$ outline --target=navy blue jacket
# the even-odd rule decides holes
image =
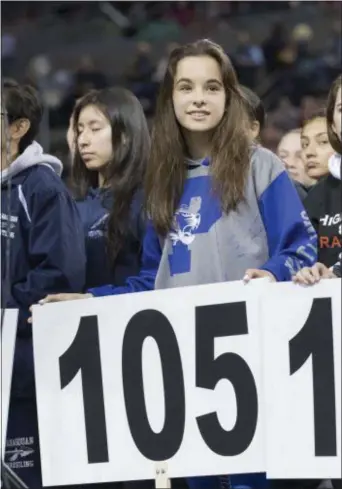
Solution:
[[[111,284],[116,287],[124,285],[128,277],[139,274],[141,266],[142,243],[145,231],[145,226],[142,214],[142,193],[138,192],[132,203],[130,216],[128,226],[128,232],[123,246],[114,263],[110,260],[107,249],[107,237],[106,239],[108,218],[113,202],[113,198],[111,190],[95,189],[90,188],[85,199],[76,202],[80,215],[85,235],[87,264],[86,269],[86,289]]]
[[[15,356],[12,391],[13,397],[32,397],[34,393],[34,386],[31,327],[27,322],[30,307],[48,294],[64,292],[78,292],[83,289],[85,281],[85,257],[84,236],[78,212],[75,204],[59,175],[62,165],[56,158],[43,154],[42,149],[37,143],[33,143],[13,162],[9,168],[1,173],[1,241],[2,307],[19,308],[18,333]],[[10,278],[6,279],[6,252],[8,237],[10,245]],[[5,297],[7,287],[5,283],[9,279],[9,294]],[[8,213],[8,201],[10,197],[10,217]]]

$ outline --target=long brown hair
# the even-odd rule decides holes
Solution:
[[[109,215],[107,232],[109,257],[114,261],[122,247],[129,227],[129,218],[131,206],[137,192],[142,186],[150,148],[150,137],[146,119],[141,105],[137,98],[129,91],[120,87],[91,91],[78,101],[74,109],[73,118],[75,141],[75,150],[72,168],[73,187],[76,199],[84,199],[90,187],[98,187],[98,177],[97,172],[87,169],[81,157],[77,143],[79,117],[82,110],[89,105],[94,105],[103,113],[110,123],[112,130],[112,138],[113,154],[105,169],[104,182],[104,187],[112,189],[113,199],[113,204]]]
[[[340,74],[335,80],[332,85],[328,96],[327,105],[326,118],[327,116],[327,126],[329,141],[334,150],[338,153],[342,155],[342,143],[340,138],[336,134],[333,130],[332,126],[333,124],[334,112],[337,96],[338,91],[342,84],[342,74]]]
[[[201,40],[179,47],[172,51],[165,76],[162,82],[157,100],[156,109],[151,139],[151,152],[145,180],[146,203],[147,211],[152,220],[158,234],[165,236],[170,229],[175,212],[183,191],[187,170],[185,162],[186,148],[181,128],[177,121],[175,116],[172,97],[175,77],[178,63],[181,59],[191,56],[209,56],[216,60],[221,69],[223,82],[226,94],[226,104],[224,116],[216,128],[211,141],[210,164],[210,169],[213,180],[213,189],[220,197],[222,208],[225,212],[236,209],[237,205],[244,197],[245,182],[249,165],[250,151],[250,142],[248,134],[248,117],[244,99],[240,91],[238,81],[233,67],[228,57],[220,46],[208,40]]]

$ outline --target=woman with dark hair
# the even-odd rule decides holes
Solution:
[[[306,173],[310,179],[317,182],[323,177],[329,174],[328,162],[334,151],[330,143],[327,130],[327,120],[325,111],[321,110],[312,117],[303,123],[301,131],[301,140],[302,156],[304,161]]]
[[[123,286],[129,277],[139,274],[141,265],[143,238],[145,231],[145,222],[142,201],[142,185],[150,149],[150,137],[146,120],[141,104],[131,92],[123,88],[117,87],[91,91],[77,101],[71,117],[67,134],[67,140],[72,160],[72,180],[71,185],[84,229],[87,261],[86,266],[86,289],[102,286],[109,283],[116,287]],[[91,488],[126,489],[152,489],[153,484],[149,481],[101,484],[90,484]],[[145,273],[142,286],[150,290],[154,285],[155,273]],[[73,296],[83,296],[79,293]]]
[[[308,195],[305,201],[305,205],[310,219],[318,235],[318,261],[313,267],[305,267],[293,277],[293,282],[305,285],[313,285],[322,279],[341,278],[342,219],[342,210],[341,195],[342,191],[341,178],[341,155],[342,151],[341,134],[341,121],[342,105],[341,96],[342,74],[333,83],[329,93],[327,105],[327,132],[330,144],[336,152],[329,160],[329,174],[318,182]],[[316,489],[320,481],[310,481],[297,480],[293,481],[279,481],[272,484],[273,489],[301,488]],[[333,482],[334,489],[342,489],[341,479]]]
[[[301,204],[281,161],[271,152],[251,144],[245,100],[242,96],[233,67],[221,47],[207,40],[202,40],[175,49],[171,54],[167,71],[159,93],[152,135],[151,153],[147,167],[145,181],[146,204],[150,220],[144,244],[146,265],[141,274],[155,267],[158,271],[155,287],[159,288],[234,280],[243,278],[269,277],[275,280],[288,280],[306,263],[315,262],[315,251],[310,243],[317,238],[308,232]],[[103,287],[93,290],[94,296],[142,290],[141,275],[138,280],[131,278],[125,288]],[[212,258],[205,267],[202,252],[208,257],[207,245],[211,245]],[[63,295],[46,298],[46,302],[77,298]],[[284,209],[284,200],[288,203]]]
[[[341,125],[342,103],[341,97],[342,75],[339,75],[332,85],[329,93],[327,105],[327,131],[330,143],[336,153],[329,158],[329,174],[318,183],[310,192],[304,203],[311,221],[316,230],[318,237],[318,262],[313,268],[304,268],[294,277],[294,281],[307,285],[318,282],[322,278],[328,278],[341,277],[342,220],[342,211],[341,194],[342,190],[341,179],[341,164],[342,142]]]
[[[72,186],[85,231],[87,256],[86,285],[89,288],[110,283],[117,286],[123,285],[128,277],[140,272],[142,243],[145,228],[142,212],[142,196],[141,187],[149,154],[150,140],[147,124],[141,104],[131,92],[122,88],[108,88],[98,91],[91,91],[77,102],[73,115],[73,131],[75,139],[72,169]]]
[[[220,46],[207,40],[202,40],[175,49],[170,56],[167,70],[160,88],[152,134],[151,152],[145,176],[145,193],[147,212],[150,219],[144,240],[143,265],[139,275],[128,279],[125,287],[106,286],[90,289],[88,297],[151,290],[146,285],[145,277],[156,272],[154,288],[159,289],[212,283],[266,277],[274,281],[288,280],[303,266],[316,262],[316,251],[311,242],[317,238],[307,222],[304,210],[295,190],[280,160],[271,152],[253,144],[250,137],[247,110],[232,64]],[[189,488],[219,488],[229,486],[229,477],[188,478]],[[48,296],[42,303],[78,299],[86,296],[62,295]]]

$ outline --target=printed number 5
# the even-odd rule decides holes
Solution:
[[[198,417],[197,422],[202,436],[206,444],[216,453],[223,456],[235,456],[244,452],[253,440],[257,424],[258,412],[258,401],[256,385],[253,375],[246,361],[239,355],[233,352],[225,353],[214,359],[214,344],[215,338],[227,336],[242,335],[248,334],[248,328],[246,306],[244,302],[196,307],[196,386],[213,390],[220,379],[228,379],[232,384],[235,390],[237,406],[237,421],[232,431],[225,431],[221,426],[215,412]]]

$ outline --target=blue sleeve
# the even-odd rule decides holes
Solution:
[[[143,242],[142,263],[140,274],[137,276],[128,278],[125,286],[120,287],[116,287],[112,285],[106,285],[94,288],[88,290],[89,293],[96,297],[129,293],[152,290],[154,289],[155,280],[161,257],[161,248],[159,239],[151,223],[147,223],[146,231]]]
[[[27,255],[30,265],[30,269],[25,280],[12,284],[12,298],[21,308],[27,308],[49,294],[65,292],[80,292],[85,286],[85,270],[86,260],[84,235],[77,209],[67,190],[43,189],[42,191],[34,195],[34,200],[27,237]]]
[[[297,193],[293,185],[286,172],[284,171],[277,176],[262,194],[259,201],[259,207],[266,231],[270,258],[261,268],[270,272],[275,276],[278,281],[289,281],[298,270],[306,266],[312,266],[317,260],[317,236]]]

